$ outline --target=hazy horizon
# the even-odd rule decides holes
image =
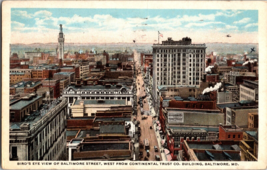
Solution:
[[[105,51],[111,54],[113,53],[117,53],[125,51],[125,50],[130,51],[137,50],[137,52],[152,52],[152,44],[146,43],[148,44],[136,44],[132,43],[124,44],[111,44],[113,43],[99,44],[101,43],[95,44],[91,43],[89,44],[83,43],[85,44],[80,44],[66,43],[64,47],[64,52],[68,51],[71,53],[82,51],[83,52],[92,50],[100,52]],[[212,52],[214,52],[220,55],[224,56],[228,54],[244,54],[245,52],[249,53],[251,48],[255,46],[256,52],[249,54],[249,55],[253,56],[257,56],[258,54],[258,44],[252,43],[241,44],[225,43],[206,43],[207,48],[205,53],[209,54]],[[11,53],[18,53],[19,57],[23,57],[25,52],[33,52],[40,48],[40,52],[56,52],[57,44],[55,43],[41,44],[41,45],[37,43],[31,45],[25,44],[21,45],[19,44],[17,45],[11,44]]]

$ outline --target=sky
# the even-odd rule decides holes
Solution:
[[[100,9],[48,8],[11,8],[11,44],[20,43],[28,44],[35,43],[57,43],[59,28],[59,24],[63,24],[63,31],[65,35],[65,43],[133,43],[133,39],[137,43],[158,43],[158,31],[163,35],[159,41],[166,40],[169,36],[175,40],[179,40],[186,36],[191,38],[193,43],[211,43],[215,42],[230,43],[258,43],[258,10],[218,10],[174,9]],[[230,34],[230,37],[225,36]]]

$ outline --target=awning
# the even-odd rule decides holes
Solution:
[[[167,155],[166,158],[167,156],[167,161],[171,161],[172,159],[171,155]]]
[[[168,149],[164,149],[165,154],[168,155],[170,152]]]

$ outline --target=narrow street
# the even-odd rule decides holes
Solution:
[[[140,147],[140,152],[143,152],[143,158],[140,159],[143,160],[144,160],[147,155],[147,153],[144,145],[145,144],[143,140],[148,139],[149,143],[149,151],[150,157],[149,155],[148,160],[153,161],[155,161],[155,155],[157,155],[161,158],[159,159],[162,160],[156,136],[154,130],[154,128],[152,120],[153,120],[152,116],[143,114],[148,118],[144,119],[142,119],[141,108],[140,104],[138,104],[137,111],[137,120],[141,121],[140,122],[141,133],[140,140],[139,140],[141,145],[143,145],[144,147]],[[141,74],[137,74],[136,82],[137,88],[137,97],[138,103],[141,96],[142,97],[146,95],[146,94],[145,90],[143,86],[144,82]],[[146,111],[150,111],[149,108],[148,102],[146,98],[142,99],[143,109],[146,113]],[[137,64],[141,61],[138,61],[138,54],[135,53],[136,68],[137,72],[140,73],[139,64]],[[156,153],[154,147],[155,145],[158,149],[158,151]],[[152,129],[149,128],[152,127]]]

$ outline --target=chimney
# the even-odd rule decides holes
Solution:
[[[63,64],[62,59],[59,59],[59,68],[62,68],[63,66]]]

